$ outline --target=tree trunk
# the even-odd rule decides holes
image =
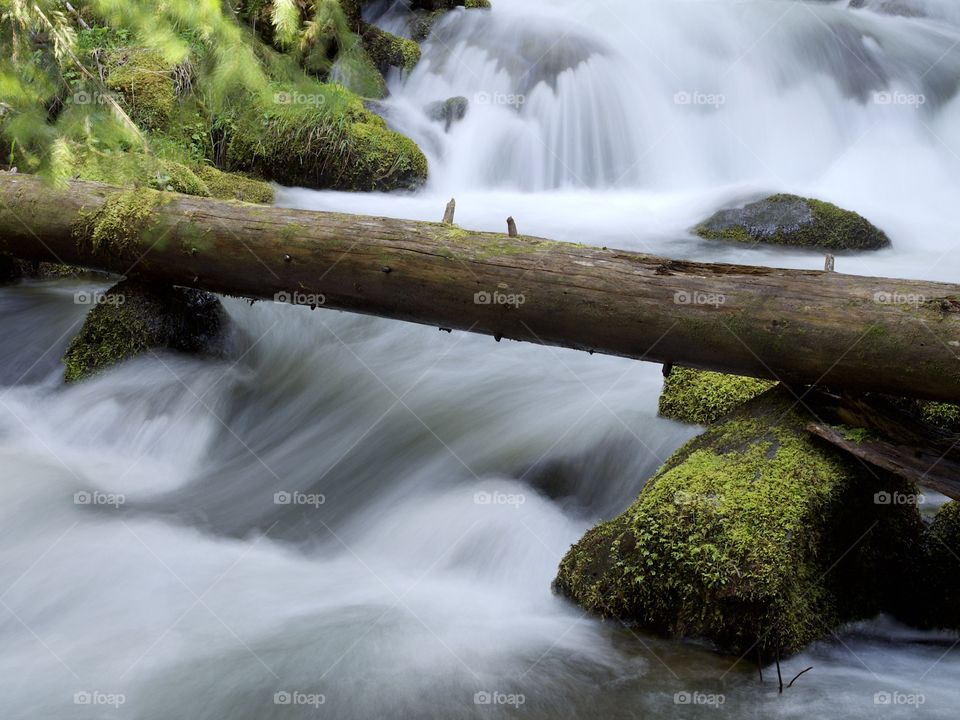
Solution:
[[[626,251],[502,234],[472,232],[444,224],[267,207],[143,190],[137,192],[142,207],[131,207],[132,192],[84,181],[59,189],[26,175],[0,174],[0,250],[24,259],[54,261],[232,295],[299,302],[507,338],[659,362],[781,380],[793,385],[812,384],[960,402],[960,285],[852,276],[838,273],[675,261]]]

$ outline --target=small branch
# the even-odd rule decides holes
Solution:
[[[454,218],[456,207],[456,203],[455,199],[451,199],[447,205],[444,214],[443,219],[443,223],[450,225],[454,224]]]
[[[517,237],[518,233],[516,223],[512,216],[507,218],[508,234],[509,237]]]
[[[787,686],[788,689],[793,686],[794,683],[799,677],[813,669],[813,665],[803,670],[794,677]]]
[[[66,1],[65,0],[64,4],[68,11],[70,11],[77,19],[82,28],[86,30],[90,30],[91,28],[84,20],[78,11],[74,7],[70,2]]]

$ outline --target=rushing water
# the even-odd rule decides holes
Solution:
[[[549,585],[563,551],[597,520],[620,512],[667,455],[697,431],[656,417],[660,367],[325,311],[227,301],[233,327],[228,357],[214,362],[166,354],[144,357],[81,385],[63,387],[59,358],[86,311],[73,297],[88,284],[36,281],[0,289],[0,493],[0,718],[466,718],[508,715],[535,717],[955,717],[960,698],[955,636],[915,632],[882,618],[847,629],[783,664],[787,677],[814,666],[780,697],[771,675],[689,643],[666,641],[595,620],[550,594]],[[461,226],[497,229],[513,214],[525,233],[697,258],[816,268],[818,255],[711,245],[690,236],[687,228],[719,205],[776,190],[814,195],[859,211],[887,230],[895,247],[869,256],[838,258],[838,270],[955,281],[960,220],[959,16],[951,0],[902,1],[926,17],[905,17],[833,3],[497,0],[493,12],[455,12],[440,22],[411,76],[393,78],[384,113],[429,152],[432,182],[416,195],[354,195],[286,189],[279,200],[286,205],[435,219],[454,195]],[[468,97],[468,113],[448,130],[423,114],[426,104],[453,96]],[[400,16],[383,3],[381,24],[403,33]],[[510,706],[477,704],[485,691]]]

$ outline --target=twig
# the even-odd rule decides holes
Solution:
[[[810,666],[798,673],[790,682],[787,686],[788,690],[800,676],[813,669],[813,666]]]

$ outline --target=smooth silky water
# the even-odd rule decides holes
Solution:
[[[664,640],[589,616],[549,592],[562,553],[597,521],[620,513],[666,457],[698,430],[655,417],[661,368],[650,364],[522,344],[330,311],[226,300],[232,328],[225,358],[200,360],[165,353],[144,357],[79,385],[63,387],[59,359],[87,309],[73,299],[89,282],[27,282],[0,289],[0,529],[0,718],[23,718],[465,718],[514,715],[536,718],[660,718],[955,717],[960,703],[960,657],[950,634],[912,631],[884,617],[850,627],[783,663],[786,678],[814,666],[781,696],[772,669],[714,654],[698,644]],[[501,231],[512,214],[523,233],[686,258],[807,268],[823,267],[819,254],[712,244],[690,235],[689,227],[719,206],[781,190],[816,196],[862,213],[890,234],[893,249],[836,260],[841,272],[957,281],[960,237],[960,14],[949,0],[914,2],[929,18],[889,16],[839,3],[496,0],[493,12],[455,12],[440,22],[413,73],[392,78],[383,113],[428,152],[432,181],[416,194],[349,194],[283,189],[280,205],[435,220],[453,195],[462,227]],[[460,95],[471,101],[467,117],[446,131],[422,112],[427,103]],[[397,14],[385,2],[371,19],[402,33]],[[877,705],[878,693],[919,696],[923,704]],[[684,704],[692,693],[716,696],[714,705]]]

